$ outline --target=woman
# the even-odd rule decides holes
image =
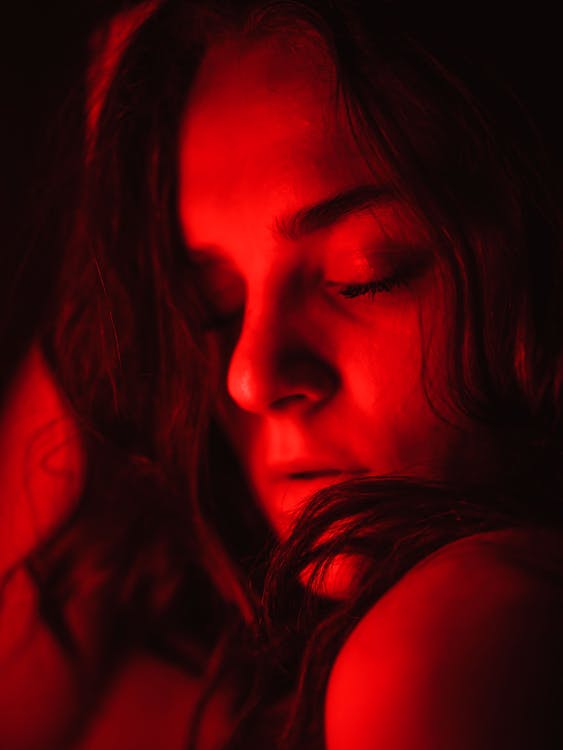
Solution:
[[[442,34],[390,3],[191,3],[172,0],[155,5],[123,51],[92,133],[76,227],[62,277],[57,326],[45,337],[47,357],[81,421],[88,459],[85,495],[72,521],[36,557],[39,580],[60,610],[66,592],[90,588],[104,627],[94,638],[107,677],[126,651],[147,646],[186,669],[198,682],[198,707],[190,709],[189,746],[314,748],[443,748],[556,747],[563,738],[556,708],[560,696],[561,556],[561,234],[557,174],[526,111],[508,84],[508,59],[484,36],[465,42],[458,22]],[[204,740],[216,700],[225,704],[217,740]]]

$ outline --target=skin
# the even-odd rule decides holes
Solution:
[[[394,750],[520,750],[562,747],[563,741],[561,710],[563,652],[560,635],[563,622],[561,599],[562,544],[560,531],[526,528],[477,534],[448,545],[416,565],[371,608],[347,639],[331,671],[325,703],[325,733],[327,750],[375,750],[382,747]]]
[[[79,499],[84,477],[85,457],[78,430],[69,408],[57,387],[39,348],[35,344],[24,359],[7,394],[0,420],[0,578],[2,584],[0,600],[0,746],[21,750],[61,746],[66,728],[76,715],[83,695],[83,679],[79,681],[63,650],[39,615],[37,591],[21,563],[42,543],[52,535],[74,509]],[[74,612],[68,611],[71,624],[75,624]],[[38,675],[48,675],[47,679],[38,679]]]
[[[332,69],[321,49],[313,45],[284,46],[278,42],[250,48],[233,41],[211,51],[186,110],[181,152],[181,220],[211,316],[245,312],[208,331],[217,392],[216,408],[254,487],[256,498],[281,536],[287,533],[293,515],[313,490],[334,482],[337,474],[298,479],[288,469],[272,477],[266,467],[293,459],[303,467],[322,457],[325,469],[359,469],[367,474],[407,473],[441,479],[466,468],[483,470],[484,441],[471,426],[450,427],[431,411],[423,391],[419,368],[424,353],[437,380],[446,357],[443,333],[444,298],[424,229],[406,207],[387,199],[347,214],[331,225],[299,237],[279,236],[272,230],[282,219],[344,190],[378,182],[353,141],[341,109],[335,106]],[[562,624],[552,619],[552,592],[524,577],[471,549],[457,561],[432,564],[411,574],[363,619],[341,653],[330,681],[327,708],[327,740],[330,750],[350,747],[351,740],[360,749],[385,745],[397,726],[406,732],[399,749],[420,748],[423,728],[430,747],[460,747],[460,737],[468,738],[464,747],[484,747],[481,734],[471,736],[467,726],[480,729],[484,706],[503,718],[530,714],[519,709],[533,697],[506,690],[507,685],[530,685],[537,694],[536,651],[529,649],[531,623],[535,642],[545,645],[548,663]],[[40,483],[41,507],[32,509],[29,502],[3,506],[3,515],[22,510],[18,545],[4,545],[6,567],[16,563],[59,524],[74,507],[82,482],[83,458],[74,427],[42,361],[34,354],[22,373],[2,426],[6,444],[2,472],[19,480],[30,467],[20,450],[40,428],[51,425],[50,462],[41,461],[31,479]],[[10,655],[20,636],[35,631],[12,671],[3,671],[1,736],[13,747],[59,746],[80,690],[47,631],[37,629],[35,594],[25,579],[15,578],[3,604],[19,615],[0,634],[0,652]],[[200,686],[142,654],[119,675],[82,747],[95,748],[123,742],[126,726],[129,746],[185,747],[185,726]],[[344,287],[386,277],[414,259],[425,261],[408,285],[368,296],[342,296]],[[219,748],[226,725],[221,704],[209,720],[204,747]],[[475,675],[476,705],[467,702],[468,671]],[[421,695],[433,697],[435,713],[420,715]],[[463,637],[443,646],[444,631],[457,628]],[[534,744],[519,724],[512,735]],[[429,348],[421,335],[420,322],[432,334]],[[502,711],[496,711],[498,695],[509,696]],[[449,722],[444,733],[442,718],[447,701]],[[498,670],[499,664],[518,665],[507,673]],[[501,677],[486,693],[491,673]],[[524,728],[535,732],[537,713]],[[377,717],[389,717],[391,724],[375,725]],[[420,686],[411,699],[404,686]],[[33,678],[39,673],[50,674],[48,683]],[[417,654],[421,659],[404,661],[405,654]],[[509,630],[516,634],[504,651]]]
[[[16,750],[42,750],[67,746],[66,738],[90,697],[91,683],[96,680],[99,657],[96,650],[98,621],[87,598],[75,597],[64,612],[69,625],[81,648],[80,670],[68,656],[39,613],[37,589],[22,566],[22,560],[58,529],[77,504],[85,477],[85,454],[75,420],[56,384],[39,348],[34,344],[17,373],[0,418],[0,480],[4,490],[0,498],[0,582],[0,747]],[[101,703],[76,750],[105,750],[109,747],[185,749],[187,725],[199,695],[200,683],[182,670],[163,663],[144,652],[136,652],[122,664]],[[204,722],[202,748],[210,750],[221,748],[228,725],[224,694],[213,702]],[[16,573],[5,577],[13,569]]]
[[[18,564],[38,546],[48,538],[74,508],[80,495],[84,474],[84,455],[77,427],[67,406],[57,388],[38,347],[33,346],[17,372],[12,386],[5,399],[5,406],[0,415],[0,484],[2,491],[0,502],[0,574],[5,573]]]
[[[409,207],[390,197],[382,173],[365,163],[334,92],[334,73],[322,46],[310,39],[290,39],[287,34],[257,44],[235,38],[211,49],[204,61],[186,107],[181,135],[179,212],[188,252],[209,319],[208,336],[216,395],[216,410],[254,489],[256,500],[282,539],[290,532],[292,520],[313,491],[349,477],[348,470],[375,475],[402,474],[437,480],[485,479],[495,466],[494,441],[469,421],[440,419],[430,407],[420,368],[425,360],[435,393],[448,396],[443,376],[449,352],[447,332],[449,289],[425,230]],[[448,546],[409,573],[366,613],[344,644],[331,670],[325,704],[325,739],[328,750],[389,748],[394,750],[558,747],[542,739],[560,737],[560,649],[556,650],[560,631],[560,586],[544,573],[553,564],[541,558],[549,546],[560,550],[560,536],[550,543],[526,529],[520,537],[511,530],[490,536],[486,547],[478,536]],[[277,231],[309,207],[365,183],[382,188],[387,197],[304,234]],[[342,295],[350,284],[363,284],[412,266],[413,257],[422,261],[407,285],[368,295]],[[346,595],[350,564],[346,558],[330,570],[324,592],[330,596]],[[293,472],[314,466],[343,471],[305,478]]]
[[[434,413],[425,394],[421,374],[423,355],[434,383],[439,383],[445,360],[445,294],[426,230],[366,160],[354,139],[341,102],[336,98],[334,70],[319,41],[285,35],[258,42],[230,39],[211,49],[203,61],[187,104],[181,133],[179,214],[188,252],[208,316],[217,412],[247,474],[259,504],[280,536],[286,536],[297,512],[313,491],[356,475],[408,474],[417,477],[447,479],[455,465],[456,476],[483,465],[483,446],[471,426],[449,424]],[[295,217],[334,196],[367,185],[383,194],[326,222],[295,232]],[[411,276],[405,284],[363,295],[354,286],[396,276]]]

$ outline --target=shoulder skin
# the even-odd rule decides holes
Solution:
[[[563,749],[563,535],[523,530],[480,534],[449,545],[414,567],[365,615],[344,645],[336,661],[329,680],[325,706],[326,750],[513,750]]]

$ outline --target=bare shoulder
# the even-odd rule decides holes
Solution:
[[[559,709],[563,698],[563,534],[547,530],[521,529],[476,535],[446,546],[409,571],[363,618],[347,640],[336,661],[329,680],[325,709],[327,750],[369,750],[384,747],[390,750],[439,750],[454,747],[458,750],[490,750],[563,747],[563,720]]]

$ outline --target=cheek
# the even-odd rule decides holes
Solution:
[[[377,422],[382,414],[389,415],[398,414],[407,407],[407,403],[419,400],[421,389],[422,343],[416,315],[411,313],[382,316],[371,326],[350,328],[335,332],[335,338],[338,342],[336,349],[344,386],[361,410],[371,412]]]
[[[443,315],[434,296],[424,298],[431,316],[425,314],[418,298],[400,306],[375,302],[368,312],[369,320],[337,321],[333,317],[319,338],[324,342],[326,359],[340,376],[340,390],[311,420],[299,424],[299,428],[313,440],[340,442],[342,436],[359,462],[369,466],[375,474],[400,473],[430,474],[434,477],[443,475],[458,434],[435,414],[428,400],[423,381],[423,371],[436,389],[445,369],[445,347],[442,326]],[[264,427],[263,417],[244,412],[227,396],[225,384],[228,361],[224,351],[229,345],[214,338],[214,377],[216,385],[216,413],[242,464],[251,476],[256,473]]]
[[[433,411],[424,384],[431,382],[433,390],[444,393],[445,348],[441,329],[429,329],[430,321],[421,329],[420,310],[408,309],[393,316],[389,315],[367,331],[356,330],[347,336],[342,336],[339,354],[344,385],[351,408],[349,413],[357,415],[349,421],[349,436],[369,454],[371,466],[379,468],[382,472],[415,470],[419,467],[433,465],[432,473],[442,470],[457,434]]]

